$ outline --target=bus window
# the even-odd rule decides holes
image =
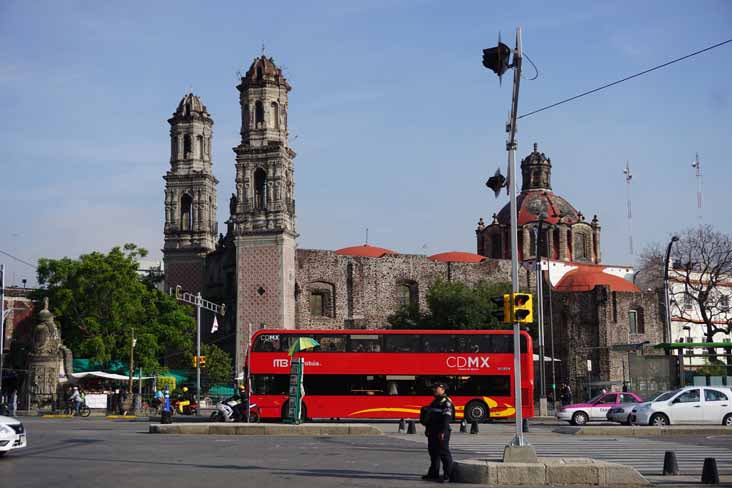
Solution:
[[[510,375],[489,375],[484,376],[463,376],[451,378],[450,385],[452,389],[447,393],[457,396],[511,396],[510,385]]]
[[[426,334],[421,337],[421,351],[423,352],[442,353],[455,352],[455,340],[453,335],[441,334]]]
[[[265,395],[271,395],[288,394],[289,379],[289,375],[252,375],[251,379],[252,383],[252,389],[254,394]]]
[[[348,351],[351,352],[381,352],[381,339],[379,335],[354,334],[349,337],[350,341]]]
[[[287,350],[287,345],[283,344],[283,340],[286,340],[287,336],[282,336],[279,334],[263,334],[258,336],[253,346],[253,352],[281,352]]]
[[[414,334],[388,334],[384,336],[384,352],[419,352],[419,336]]]
[[[313,338],[321,345],[317,347],[303,351],[304,352],[346,352],[346,337],[342,335],[335,335],[331,336],[313,336]]]

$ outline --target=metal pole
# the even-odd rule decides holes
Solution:
[[[5,301],[4,291],[5,285],[4,281],[5,275],[5,265],[0,263],[0,399],[2,398],[3,390],[3,377],[4,355],[5,315],[4,299]]]
[[[132,328],[131,335],[130,359],[129,362],[129,376],[128,389],[127,391],[131,399],[133,395],[133,378],[134,374],[133,370],[134,360],[134,355],[135,341],[134,328]]]
[[[671,333],[671,318],[670,305],[669,282],[668,276],[669,274],[669,263],[671,250],[673,243],[679,240],[678,236],[673,236],[670,241],[667,247],[664,263],[664,276],[665,312],[665,342],[669,343],[672,342]]]
[[[200,384],[201,376],[200,368],[201,346],[201,307],[202,299],[201,294],[199,291],[196,298],[196,327],[197,329],[196,336],[196,396],[197,412],[200,412]]]
[[[246,364],[246,375],[245,379],[247,398],[247,410],[246,415],[247,423],[251,422],[250,421],[251,390],[250,367],[251,340],[252,330],[252,326],[251,321],[248,325],[248,340],[246,349],[247,353],[245,364]]]
[[[510,216],[511,248],[512,267],[511,265],[512,289],[514,293],[519,292],[518,267],[518,250],[516,190],[516,179],[515,156],[517,147],[516,138],[519,89],[521,74],[522,47],[521,42],[521,27],[516,30],[516,46],[513,59],[514,75],[511,115],[509,123],[509,135],[507,143],[508,157]],[[523,446],[528,445],[523,434],[522,402],[521,393],[520,330],[519,323],[514,322],[513,326],[514,360],[514,391],[516,412],[515,416],[516,434],[511,443],[512,446]]]
[[[535,241],[536,245],[535,258],[536,256],[536,277],[537,299],[537,314],[539,345],[539,361],[540,397],[539,408],[541,417],[548,414],[547,410],[546,387],[544,339],[543,302],[543,291],[542,266],[540,254],[540,242],[543,220],[540,220],[536,229],[536,237]]]

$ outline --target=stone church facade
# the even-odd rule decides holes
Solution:
[[[171,158],[165,181],[164,271],[166,289],[177,286],[193,293],[200,291],[209,300],[226,304],[227,310],[216,336],[210,336],[204,326],[204,340],[215,341],[234,355],[236,371],[242,370],[250,333],[259,328],[382,328],[388,326],[387,317],[407,304],[426,308],[426,292],[437,279],[475,284],[481,281],[510,282],[508,206],[496,213],[488,226],[481,220],[476,231],[478,253],[450,252],[429,256],[406,254],[367,244],[335,250],[297,249],[295,190],[295,154],[288,141],[288,97],[291,87],[271,57],[256,57],[237,87],[241,114],[240,143],[234,148],[236,175],[225,228],[220,234],[216,221],[217,181],[212,173],[213,120],[198,96],[186,93],[170,120]],[[641,335],[615,337],[626,319],[609,320],[597,305],[592,321],[572,313],[574,300],[593,302],[596,286],[612,294],[622,310],[644,298],[627,279],[631,269],[601,265],[600,228],[597,217],[586,223],[583,215],[551,189],[551,161],[536,147],[521,163],[523,182],[519,202],[519,250],[522,261],[529,263],[535,258],[536,232],[539,220],[543,221],[539,244],[540,257],[549,264],[544,279],[552,285],[557,302],[555,327],[571,332],[561,349],[567,360],[560,368],[566,382],[582,377],[571,357],[584,354],[571,345],[581,337],[597,337],[598,345],[609,348],[611,340],[655,339],[659,312],[651,306],[645,314],[645,332]],[[535,282],[526,268],[521,271],[521,289],[530,289]],[[612,378],[617,368],[608,351],[605,377]],[[204,324],[213,319],[204,315]]]

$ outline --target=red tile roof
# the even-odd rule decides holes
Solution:
[[[485,257],[480,255],[471,253],[463,252],[445,252],[429,256],[432,261],[446,262],[475,263],[479,263],[486,259]]]
[[[336,254],[357,257],[381,257],[385,255],[393,255],[398,253],[394,251],[376,246],[372,246],[365,244],[363,245],[348,247],[336,250]]]
[[[631,282],[616,275],[607,274],[602,271],[602,266],[587,266],[579,265],[579,267],[568,272],[562,277],[555,287],[558,291],[574,292],[589,291],[593,289],[597,286],[608,286],[611,291],[622,292],[640,292],[640,289]]]

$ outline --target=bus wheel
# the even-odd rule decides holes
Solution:
[[[464,412],[464,416],[467,422],[471,422],[476,421],[480,423],[485,422],[489,417],[489,410],[487,406],[484,402],[480,401],[470,401],[465,407]]]

